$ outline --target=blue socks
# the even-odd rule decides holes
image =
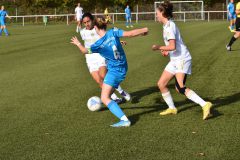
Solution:
[[[121,109],[116,102],[112,100],[107,106],[112,113],[117,117],[120,119],[121,119],[121,117],[125,115]]]
[[[4,27],[4,31],[7,36],[9,34],[7,29],[5,28]]]
[[[0,29],[0,37],[2,34],[2,29]]]

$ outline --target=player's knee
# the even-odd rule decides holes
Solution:
[[[164,83],[160,81],[159,80],[157,84],[160,90],[164,89],[166,87]]]
[[[186,87],[181,87],[177,85],[176,86],[176,90],[181,94],[185,95],[186,89]]]

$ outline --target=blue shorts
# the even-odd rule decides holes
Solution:
[[[5,26],[6,24],[5,25],[5,20],[4,19],[0,19],[0,26]]]
[[[233,20],[237,18],[236,14],[232,14],[230,15],[232,16],[228,15],[228,20]]]
[[[126,21],[127,20],[131,19],[131,16],[130,15],[126,15],[125,19],[126,17]]]
[[[119,74],[118,72],[108,71],[104,79],[104,82],[103,83],[107,84],[115,88],[118,88],[119,84],[125,79],[126,75],[127,74]]]

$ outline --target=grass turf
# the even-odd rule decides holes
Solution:
[[[90,112],[86,106],[87,98],[101,94],[98,86],[92,79],[87,69],[84,56],[81,55],[76,47],[69,43],[71,36],[76,35],[74,25],[51,25],[46,27],[40,26],[9,26],[11,37],[0,36],[0,128],[0,159],[130,159],[211,159],[238,159],[240,149],[240,113],[239,109],[240,101],[239,63],[240,53],[239,40],[234,44],[232,52],[227,52],[225,46],[232,35],[227,28],[228,23],[222,22],[189,22],[185,23],[178,23],[182,36],[192,55],[193,59],[192,75],[188,77],[187,85],[205,99],[214,103],[214,117],[206,121],[202,121],[202,109],[174,91],[174,81],[169,86],[175,102],[180,112],[175,116],[160,117],[159,112],[166,108],[156,84],[168,60],[156,52],[151,51],[151,45],[157,43],[162,44],[162,28],[160,24],[154,23],[139,23],[136,27],[148,26],[150,31],[148,36],[126,39],[128,44],[124,48],[128,58],[129,68],[126,80],[122,83],[122,87],[132,94],[132,101],[121,105],[124,111],[129,117],[133,125],[129,128],[116,129],[108,126],[118,120],[106,109],[100,112]],[[122,24],[116,25],[123,28]]]

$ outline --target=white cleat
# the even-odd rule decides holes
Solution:
[[[121,94],[126,101],[130,101],[131,99],[131,98],[130,94],[125,91],[124,90]]]
[[[120,120],[119,122],[109,126],[117,128],[120,127],[128,127],[132,124],[131,123],[130,121],[126,121]]]

